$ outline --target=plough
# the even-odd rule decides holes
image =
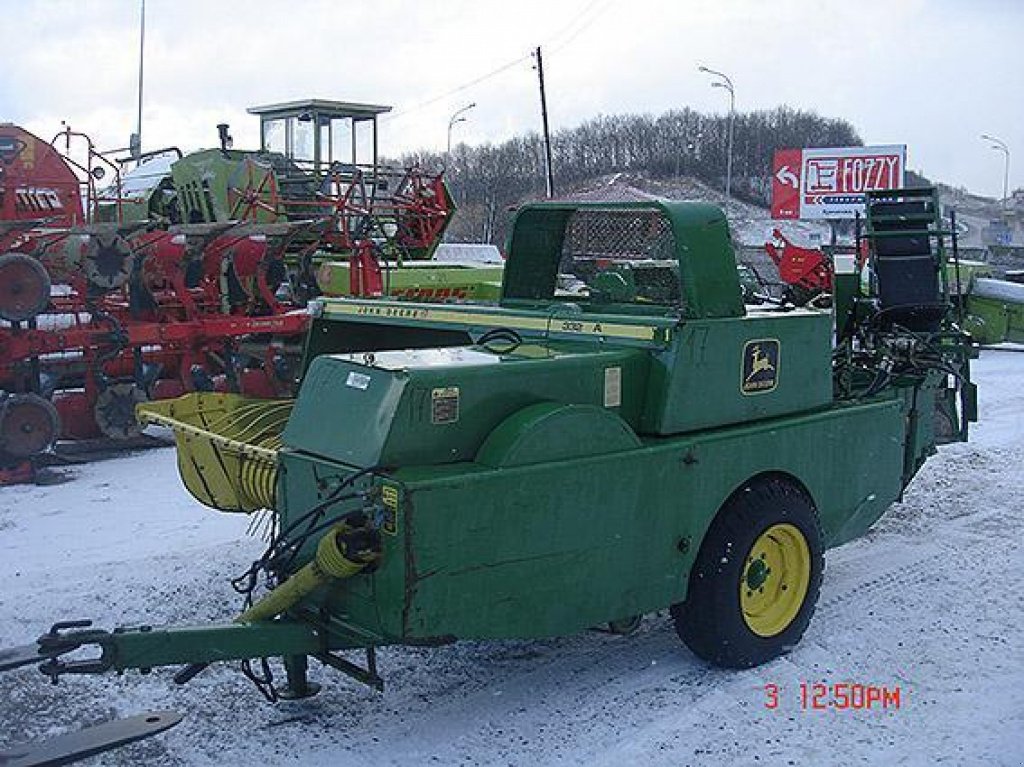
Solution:
[[[261,117],[261,151],[233,150],[226,125],[220,127],[221,147],[185,155],[175,148],[149,153],[130,171],[97,150],[87,135],[64,128],[49,144],[15,125],[0,126],[0,472],[18,469],[59,437],[128,439],[139,434],[135,404],[196,391],[230,391],[254,398],[293,395],[301,339],[309,324],[304,302],[321,293],[317,271],[330,275],[331,291],[363,297],[436,294],[440,301],[479,297],[485,289],[496,295],[495,270],[416,269],[403,276],[403,262],[428,259],[448,224],[454,207],[441,175],[377,163],[376,116],[388,107],[312,100],[249,110]],[[365,126],[372,126],[372,155],[365,156]],[[353,137],[349,149],[338,139],[345,131]],[[304,145],[298,138],[312,129],[312,140]],[[99,190],[98,181],[111,177],[110,186]]]

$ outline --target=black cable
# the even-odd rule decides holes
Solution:
[[[344,489],[351,486],[360,478],[386,470],[381,465],[360,470],[348,477],[332,490],[328,497],[290,523],[287,527],[273,536],[265,552],[243,574],[231,580],[232,587],[239,593],[244,595],[244,609],[248,609],[253,603],[253,594],[261,572],[280,572],[288,569],[308,539],[316,533],[337,523],[338,519],[317,525],[320,516],[332,505],[365,495],[359,492],[341,493]],[[244,659],[240,665],[244,676],[249,679],[268,702],[276,703],[280,698],[273,684],[274,678],[272,670],[266,658],[255,659],[259,665],[258,671],[253,668],[253,659]],[[293,540],[288,538],[304,522],[307,528]],[[339,520],[344,520],[357,514],[362,514],[364,510],[358,509],[343,515]],[[289,553],[288,561],[282,563],[280,558]]]
[[[231,581],[232,587],[239,593],[245,595],[247,602],[246,607],[251,603],[251,599],[261,571],[269,570],[272,563],[278,562],[286,551],[292,551],[293,555],[289,560],[289,564],[310,534],[308,531],[314,528],[320,515],[331,506],[344,501],[359,497],[362,493],[350,493],[342,495],[342,491],[364,476],[384,470],[380,465],[358,471],[344,480],[333,490],[327,498],[294,520],[285,528],[272,537],[271,541],[262,556],[253,562],[245,572]],[[302,523],[307,523],[307,530],[297,538],[301,545],[293,549],[297,541],[288,538]]]
[[[317,517],[325,511],[331,505],[358,497],[359,493],[351,493],[338,497],[337,492],[345,486],[341,485],[334,491],[330,497],[323,502],[299,517],[284,530],[272,536],[267,548],[261,556],[251,564],[249,568],[241,575],[231,580],[232,587],[239,593],[243,594],[250,600],[245,606],[251,605],[251,593],[255,588],[260,572],[269,569],[272,562],[282,555],[293,543],[285,538],[300,524],[309,520],[314,524]]]

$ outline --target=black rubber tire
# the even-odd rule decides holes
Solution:
[[[824,566],[821,528],[813,503],[801,489],[782,479],[762,479],[743,487],[732,495],[716,516],[703,540],[690,575],[687,601],[672,606],[671,612],[678,635],[697,656],[715,665],[732,668],[748,668],[760,665],[788,651],[797,644],[808,626],[818,598]],[[746,566],[746,556],[755,542],[768,528],[781,523],[793,525],[801,532],[808,545],[811,571],[806,595],[795,617],[785,629],[773,636],[759,636],[748,627],[741,610],[739,588]]]

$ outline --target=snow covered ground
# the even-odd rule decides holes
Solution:
[[[442,648],[393,648],[379,653],[387,690],[382,696],[328,670],[313,669],[322,694],[301,702],[267,705],[233,665],[211,668],[185,687],[174,686],[168,668],[143,675],[69,678],[52,687],[32,668],[0,676],[0,746],[150,709],[171,708],[187,714],[184,723],[160,736],[95,759],[91,763],[116,765],[633,764],[670,765],[1024,765],[1024,353],[985,350],[974,368],[980,384],[982,418],[969,444],[949,446],[927,464],[901,503],[894,506],[867,537],[830,552],[818,610],[802,643],[786,657],[745,673],[713,669],[695,659],[678,640],[666,614],[648,616],[637,634],[626,638],[595,632],[558,640],[462,643]],[[239,605],[226,580],[244,569],[262,546],[246,534],[248,518],[213,513],[195,504],[178,483],[172,450],[161,449],[66,470],[70,481],[50,487],[0,487],[0,647],[29,643],[56,619],[90,617],[102,628],[121,624],[198,622],[231,617]],[[900,706],[867,710],[804,710],[800,683],[855,683],[900,689]],[[778,706],[770,709],[766,685],[777,685]]]

